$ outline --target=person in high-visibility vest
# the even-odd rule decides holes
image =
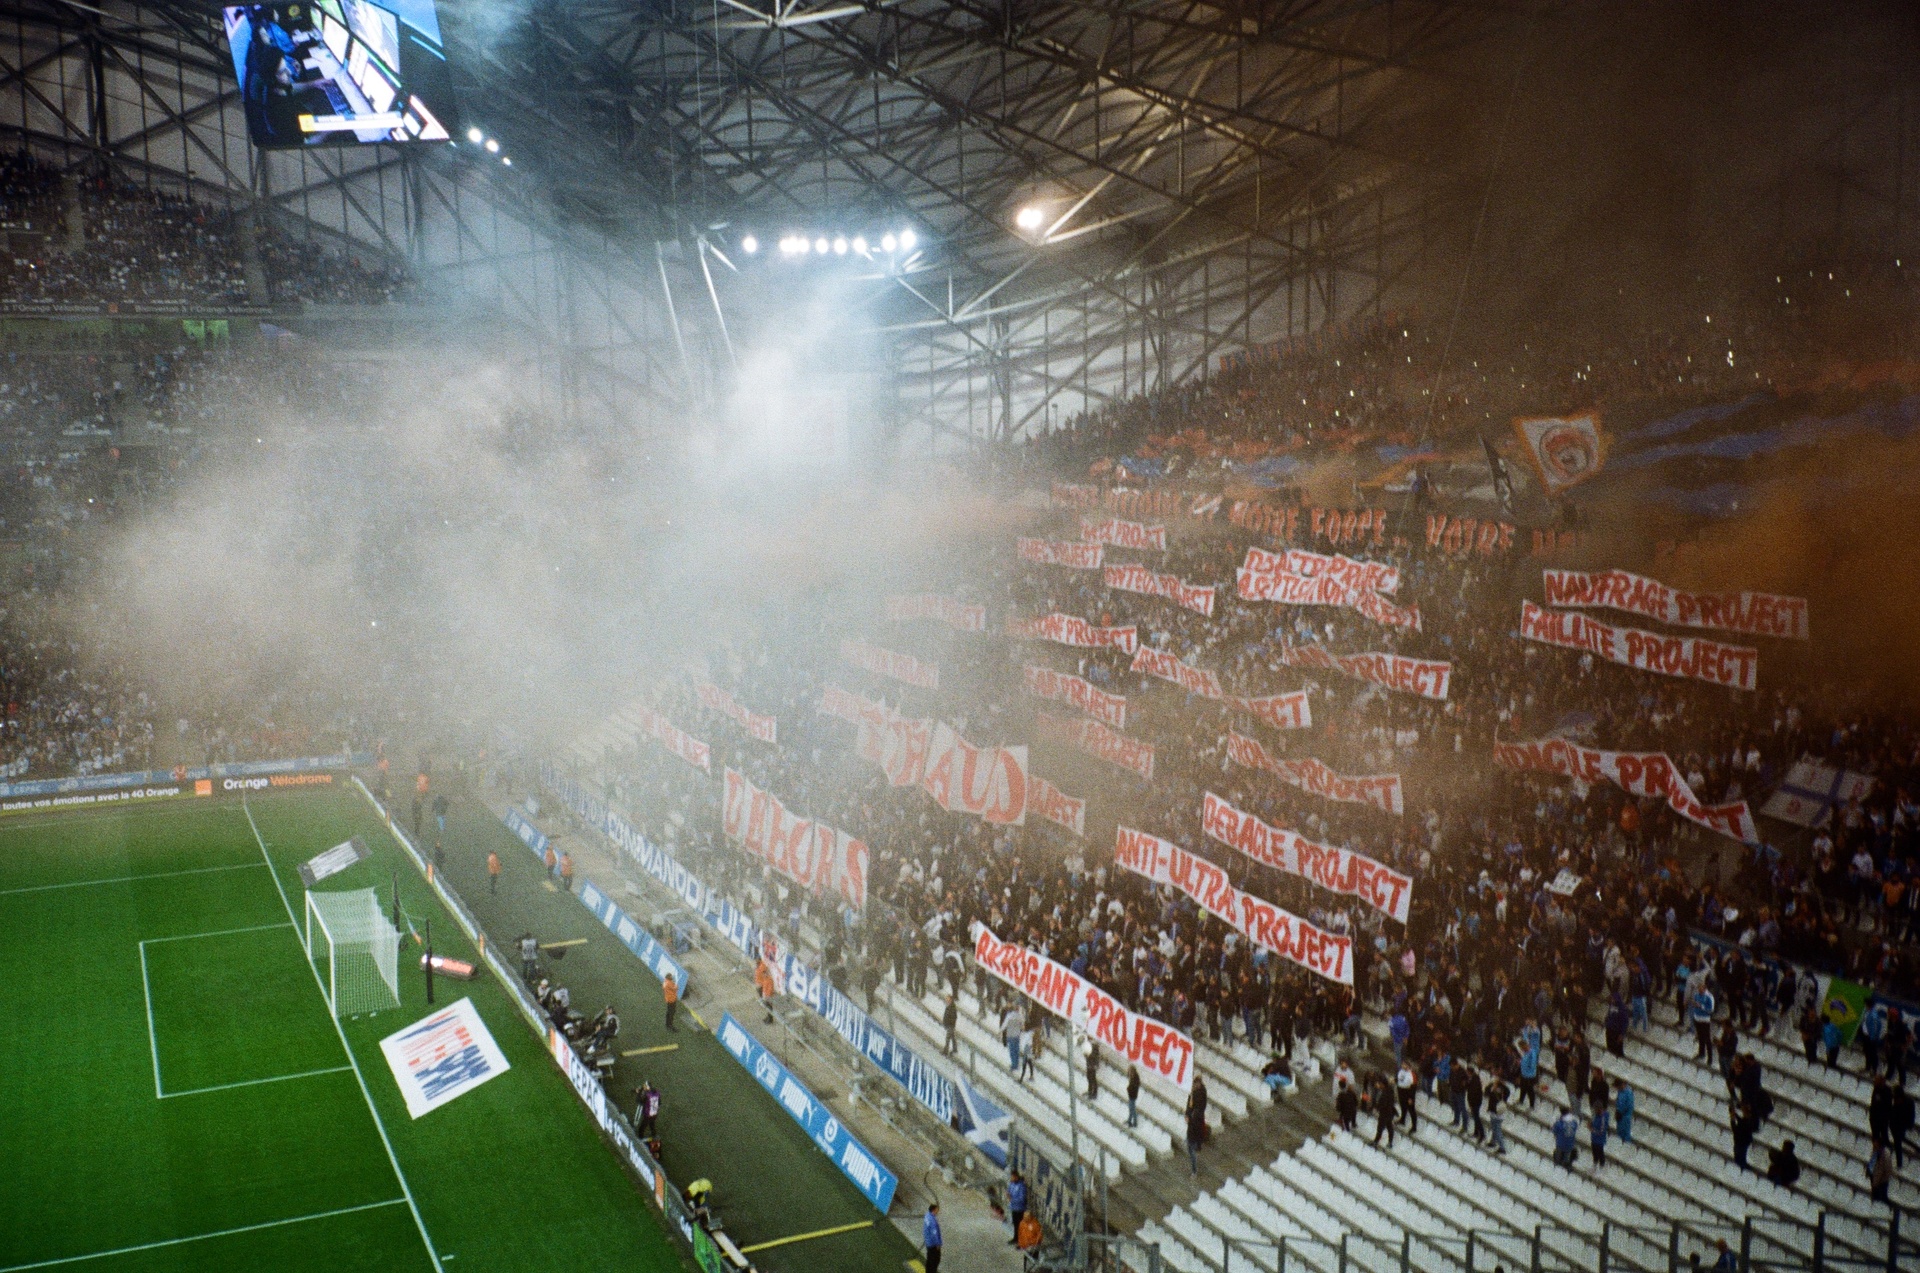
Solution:
[[[550,841],[544,851],[543,861],[551,879],[557,872],[558,861],[556,852]]]
[[[573,887],[574,873],[574,865],[569,853],[564,852],[560,855],[559,864],[559,874],[564,889],[570,893]]]
[[[764,1009],[766,1023],[770,1024],[775,1023],[771,1005],[776,990],[771,969],[763,955],[757,960],[754,977],[757,990]]]
[[[496,852],[490,851],[487,858],[487,868],[490,884],[490,894],[497,894],[497,886],[501,868],[500,860]]]
[[[663,984],[663,995],[665,1006],[665,1026],[670,1031],[676,1030],[674,1022],[679,1000],[679,991],[675,976],[670,972],[665,978]]]

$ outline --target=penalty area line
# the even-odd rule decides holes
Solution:
[[[13,1273],[98,1260],[129,1254],[182,1245],[406,1204],[404,1197],[388,1200],[231,1228],[223,1230],[163,1240],[108,1250],[8,1266],[0,1269],[0,1273]]]

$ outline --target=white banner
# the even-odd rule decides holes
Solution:
[[[1086,800],[1067,796],[1045,779],[1033,774],[1029,808],[1037,815],[1062,826],[1083,838]]]
[[[1282,646],[1281,657],[1284,665],[1333,671],[1389,689],[1443,701],[1448,697],[1451,663],[1421,660],[1384,652],[1364,652],[1348,655],[1334,655],[1317,646],[1290,646]]]
[[[775,718],[753,713],[740,704],[726,691],[705,679],[696,679],[695,686],[698,701],[705,707],[732,719],[754,739],[770,744],[776,744],[777,723]]]
[[[1544,772],[1572,778],[1593,785],[1608,781],[1634,795],[1662,799],[1677,813],[1688,820],[1745,843],[1756,843],[1759,839],[1746,802],[1716,806],[1702,805],[1669,757],[1662,753],[1621,753],[1589,748],[1562,738],[1548,739],[1494,744],[1494,758],[1497,764],[1516,770]]]
[[[1192,1085],[1194,1048],[1193,1040],[1172,1027],[1127,1009],[1120,1001],[1052,959],[1000,939],[982,923],[974,925],[975,959],[988,972],[1123,1056],[1142,1071],[1185,1091]]]
[[[464,998],[381,1040],[380,1046],[412,1119],[417,1119],[511,1068],[470,998]]]
[[[1352,985],[1351,937],[1324,931],[1278,906],[1233,887],[1223,868],[1166,840],[1122,826],[1117,829],[1114,863],[1160,884],[1172,886],[1260,946],[1339,984]]]
[[[1223,692],[1216,673],[1196,668],[1183,662],[1169,652],[1143,645],[1137,650],[1129,671],[1142,672],[1172,682],[1190,693],[1211,699],[1223,698]]]
[[[1617,664],[1679,678],[1695,679],[1750,691],[1757,685],[1758,649],[1728,645],[1702,637],[1676,637],[1635,629],[1614,627],[1577,611],[1549,610],[1525,600],[1522,607],[1520,634],[1524,639],[1592,653]]]
[[[933,620],[963,632],[984,632],[988,624],[985,606],[965,603],[954,597],[939,594],[923,593],[919,594],[889,596],[886,600],[886,618],[891,621]]]
[[[635,706],[633,715],[641,732],[659,742],[669,751],[691,765],[710,773],[710,746],[675,728],[666,717],[646,706]]]
[[[855,909],[864,909],[869,856],[865,843],[832,827],[792,815],[778,798],[759,788],[737,770],[725,769],[722,814],[723,833],[783,875],[818,895],[833,892]]]
[[[1412,884],[1411,878],[1362,854],[1312,841],[1289,829],[1273,826],[1208,791],[1203,798],[1202,827],[1207,835],[1261,863],[1304,878],[1332,892],[1355,896],[1387,915],[1403,923],[1407,922]]]
[[[933,723],[931,719],[905,717],[883,703],[860,699],[856,705],[857,723],[856,751],[860,758],[881,767],[893,787],[918,786],[924,773],[932,741]]]
[[[1155,573],[1142,564],[1104,566],[1103,579],[1106,587],[1138,594],[1163,598],[1208,617],[1213,615],[1215,592],[1214,586],[1192,584],[1181,580],[1177,575]]]
[[[1234,762],[1247,767],[1262,769],[1309,793],[1335,802],[1365,804],[1396,815],[1404,813],[1402,784],[1399,774],[1360,776],[1340,775],[1317,759],[1284,760],[1271,757],[1259,742],[1231,731],[1227,740],[1228,755]]]
[[[1008,619],[1006,626],[1008,636],[1015,639],[1042,639],[1080,648],[1115,648],[1131,655],[1137,647],[1137,628],[1133,626],[1099,627],[1082,618],[1056,612],[1029,619]]]
[[[1285,730],[1311,728],[1312,718],[1308,691],[1297,691],[1291,693],[1255,698],[1227,696],[1222,700],[1230,707],[1250,714],[1275,728]]]
[[[1163,525],[1150,526],[1117,518],[1094,519],[1081,517],[1081,536],[1084,541],[1129,549],[1165,551],[1167,547],[1167,531]]]
[[[1630,613],[1676,626],[1734,632],[1739,634],[1809,640],[1808,602],[1801,598],[1754,592],[1692,593],[1679,590],[1652,579],[1617,569],[1595,573],[1545,569],[1543,575],[1546,603],[1552,607],[1603,608]]]
[[[1292,576],[1333,580],[1347,588],[1390,595],[1397,590],[1400,580],[1399,568],[1389,563],[1355,559],[1339,554],[1323,554],[1293,547],[1277,553],[1250,547],[1241,569],[1255,576]]]
[[[1144,780],[1152,782],[1155,750],[1151,744],[1116,732],[1095,720],[1069,720],[1036,711],[1036,733],[1044,740],[1066,744],[1136,773]]]
[[[910,655],[872,646],[860,641],[843,641],[841,647],[841,659],[874,674],[926,689],[935,690],[939,689],[939,669],[936,664],[926,663]]]
[[[1028,797],[1027,746],[979,748],[969,743],[944,721],[935,726],[921,784],[922,789],[947,811],[970,814],[997,825],[1024,825]]]
[[[1017,540],[1018,555],[1021,559],[1038,564],[1062,566],[1078,569],[1101,569],[1103,560],[1103,546],[1098,543],[1086,543],[1022,537]]]
[[[1421,619],[1419,607],[1400,607],[1379,594],[1398,584],[1398,570],[1385,564],[1295,550],[1277,554],[1250,547],[1246,563],[1235,573],[1239,595],[1245,599],[1291,605],[1332,606],[1346,607],[1383,626],[1420,631]],[[1290,564],[1302,565],[1312,574],[1284,568]]]
[[[1041,698],[1065,703],[1114,728],[1124,728],[1127,703],[1124,697],[1100,691],[1083,678],[1028,664],[1024,669],[1024,682],[1027,692]]]

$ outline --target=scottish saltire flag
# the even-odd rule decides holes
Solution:
[[[1872,788],[1875,779],[1870,775],[1851,771],[1834,769],[1804,756],[1791,767],[1785,780],[1760,810],[1763,815],[1811,828],[1823,825],[1834,809],[1866,796]]]

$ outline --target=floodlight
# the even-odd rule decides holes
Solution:
[[[1019,210],[1015,218],[1016,224],[1021,230],[1031,232],[1039,230],[1044,222],[1044,214],[1038,206],[1030,205]]]
[[[856,236],[852,241],[852,248],[855,253],[865,255],[868,251],[868,244],[863,236]]]
[[[741,247],[744,252],[748,254],[752,254],[756,253],[759,245],[756,236],[749,234],[743,237],[741,241]]]
[[[470,142],[477,144],[483,141],[484,135],[480,129],[476,128],[469,128],[467,135]]]
[[[911,229],[902,230],[899,239],[901,250],[911,251],[917,245],[917,237]]]
[[[832,244],[833,251],[837,255],[844,255],[848,250],[849,245],[847,239],[843,237],[836,237]]]
[[[890,253],[896,250],[899,242],[893,234],[889,233],[881,239],[881,246],[883,250]]]
[[[825,237],[821,237],[814,240],[813,247],[814,251],[823,255],[829,251],[829,242]]]
[[[504,166],[511,166],[512,161],[510,157],[503,156],[501,161]]]
[[[497,153],[500,148],[499,142],[495,139],[488,138],[484,144],[486,150],[490,153]]]

